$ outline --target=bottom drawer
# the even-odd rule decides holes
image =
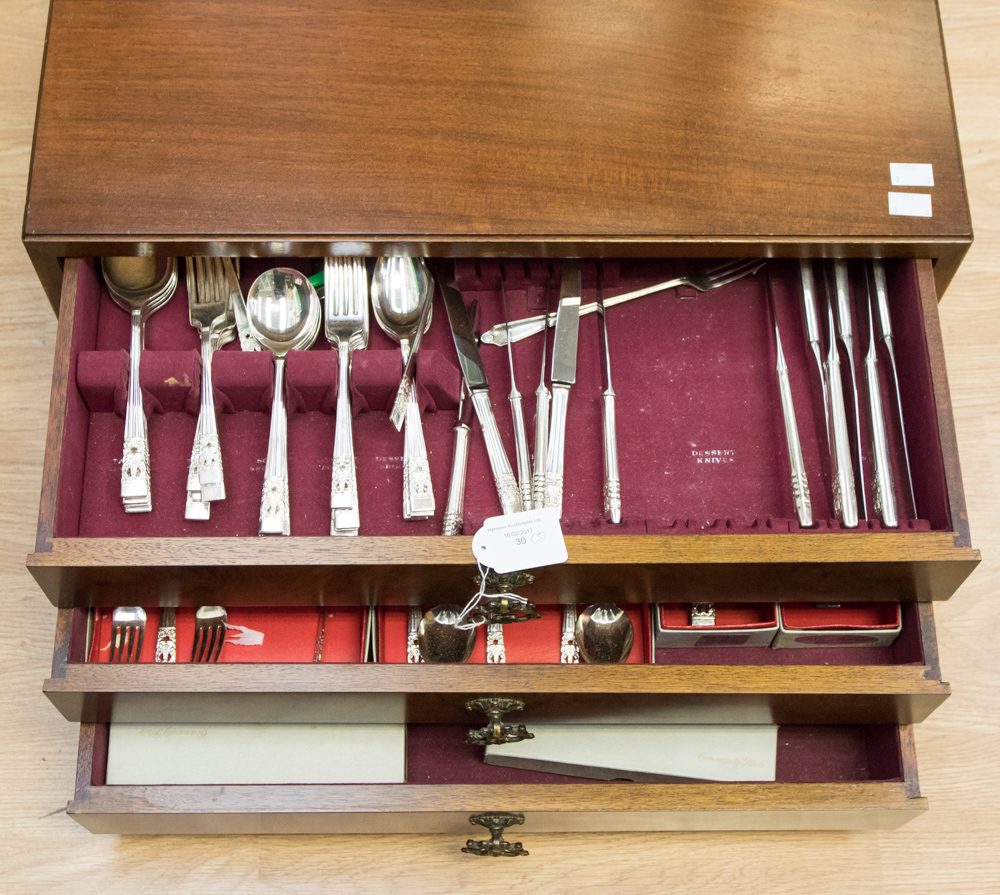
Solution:
[[[515,825],[507,831],[529,847],[531,832],[701,830],[892,829],[927,809],[927,801],[920,796],[912,727],[887,725],[791,725],[779,727],[775,783],[661,783],[605,782],[484,764],[480,748],[463,744],[466,725],[407,725],[406,784],[278,785],[107,785],[106,780],[109,724],[82,724],[75,796],[68,806],[68,814],[92,832],[130,834],[278,833],[449,833],[459,848],[475,823],[488,829],[498,814]],[[484,828],[478,842],[491,839]]]

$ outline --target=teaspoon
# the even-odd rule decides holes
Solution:
[[[276,268],[262,273],[251,286],[247,299],[248,322],[251,332],[260,345],[271,351],[275,359],[274,393],[260,514],[259,534],[290,534],[287,456],[287,418],[284,399],[284,361],[289,351],[309,349],[317,337],[321,320],[320,302],[314,287],[302,273],[288,268]]]
[[[378,260],[373,273],[371,292],[374,315],[381,329],[400,344],[405,375],[407,361],[421,331],[421,320],[425,320],[423,331],[429,327],[431,319],[430,306],[433,296],[433,281],[422,259],[407,257],[383,257]],[[407,400],[403,458],[404,474],[403,514],[406,519],[428,518],[434,514],[435,504],[419,406],[414,391],[411,387]]]

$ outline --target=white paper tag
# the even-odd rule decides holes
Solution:
[[[560,525],[558,512],[552,507],[487,518],[473,538],[473,552],[479,562],[500,574],[567,562],[568,555]]]
[[[929,187],[934,187],[933,167],[931,164],[899,163],[890,163],[890,177],[892,186]]]
[[[889,213],[892,215],[926,217],[932,217],[932,209],[931,196],[927,194],[894,192],[890,191],[888,197]]]

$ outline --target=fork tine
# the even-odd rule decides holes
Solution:
[[[192,662],[201,662],[200,654],[203,650],[204,644],[204,636],[205,632],[203,628],[199,628],[196,623],[192,653]]]
[[[713,289],[727,284],[757,271],[766,263],[764,259],[756,258],[754,259],[747,259],[735,264],[730,264],[728,270],[719,271],[708,278]]]
[[[134,625],[137,636],[134,637],[135,645],[134,653],[132,661],[137,662],[141,659],[142,649],[144,637],[145,626]]]
[[[216,636],[216,640],[214,652],[211,657],[210,661],[217,663],[221,655],[221,652],[225,637],[226,630],[225,625],[217,625],[214,629],[214,633]]]

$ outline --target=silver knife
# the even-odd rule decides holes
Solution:
[[[566,418],[569,392],[576,378],[578,335],[581,298],[581,274],[579,259],[567,259],[563,262],[560,292],[560,301],[557,310],[551,369],[552,399],[551,416],[546,458],[545,507],[553,507],[561,516],[562,508]]]
[[[615,402],[615,394],[612,383],[605,308],[601,278],[602,271],[599,266],[597,281],[597,297],[598,313],[600,318],[599,337],[601,352],[603,423],[604,467],[604,516],[609,523],[620,524],[622,519],[619,464],[617,449]]]
[[[260,351],[261,347],[252,334],[250,330],[248,319],[248,313],[233,260],[229,258],[223,258],[223,267],[230,292],[230,298],[239,335],[241,350],[246,351]]]
[[[829,348],[826,365],[827,380],[829,384],[831,417],[829,429],[831,437],[832,486],[833,490],[834,511],[846,527],[856,528],[858,524],[857,501],[849,441],[838,351],[836,343],[832,303],[828,295],[827,310],[829,333]]]
[[[882,340],[888,353],[895,390],[897,410],[903,444],[906,468],[914,517],[918,519],[913,481],[902,410],[902,406],[894,348],[894,339],[889,311],[887,285],[884,266],[881,259],[873,259],[872,264]]]
[[[442,294],[460,365],[484,438],[503,514],[523,511],[523,507],[518,487],[502,442],[499,433],[489,397],[488,382],[483,365],[477,340],[462,296],[454,286],[447,283],[441,274],[436,275]]]
[[[834,263],[837,309],[837,316],[839,324],[839,334],[847,354],[854,401],[854,417],[858,464],[857,471],[857,482],[860,486],[861,507],[863,518],[868,519],[867,498],[864,487],[864,468],[862,454],[862,444],[859,393],[854,355],[850,295],[847,263],[845,259],[835,259]]]
[[[865,273],[868,304],[869,332],[869,346],[865,361],[865,369],[868,392],[870,421],[875,472],[873,483],[873,502],[875,512],[881,516],[885,526],[895,528],[899,524],[885,418],[883,412],[882,394],[878,371],[874,318],[872,303],[871,285],[866,264]]]
[[[800,274],[807,341],[814,356],[820,380],[828,445],[830,441],[829,420],[829,398],[828,387],[824,370],[821,329],[819,318],[811,259],[800,259]]]
[[[523,398],[516,385],[512,348],[512,344],[507,342],[507,351],[510,371],[511,389],[509,395],[514,431],[518,483],[523,507],[526,509],[531,508],[532,498],[532,487],[531,464],[523,408]],[[503,272],[501,271],[500,285],[505,323],[509,320],[509,314]]]
[[[551,395],[546,385],[547,332],[543,338],[540,380],[535,393],[536,401],[535,436],[535,447],[532,484],[532,508],[538,509],[544,507],[544,495],[545,469]],[[546,316],[549,308],[549,284],[547,280],[544,287],[545,293]]]
[[[810,494],[795,412],[788,367],[783,352],[777,315],[771,280],[770,268],[767,274],[767,290],[771,314],[773,321],[776,346],[776,367],[790,466],[793,501],[801,527],[812,527],[813,521]]]

